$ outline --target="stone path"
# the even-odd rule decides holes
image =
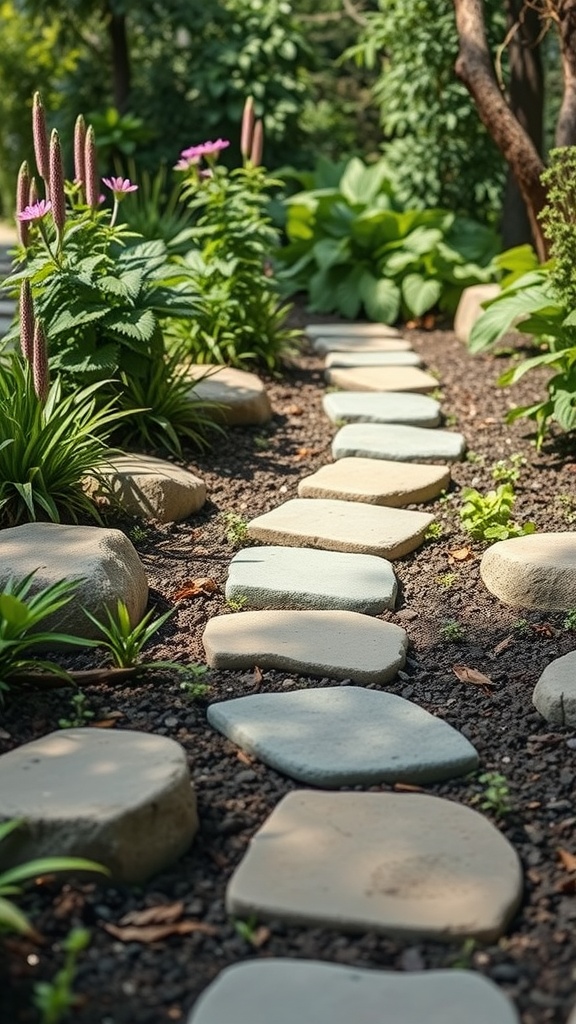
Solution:
[[[334,459],[350,456],[387,459],[403,462],[433,460],[455,461],[461,458],[465,449],[465,439],[461,434],[442,430],[433,430],[412,426],[392,424],[366,423],[351,423],[342,427],[333,439],[332,452]]]
[[[408,392],[400,393],[389,392],[375,393],[336,391],[323,396],[323,408],[330,420],[335,423],[342,421],[394,423],[425,427],[437,427],[440,422],[440,403],[427,395],[419,395]]]
[[[325,369],[353,367],[374,367],[389,366],[418,367],[422,366],[422,359],[416,353],[409,351],[395,351],[385,352],[377,350],[373,351],[330,351],[325,358]]]
[[[322,467],[315,473],[302,479],[298,487],[298,493],[301,498],[321,498],[363,502],[394,507],[423,502],[435,498],[450,484],[450,470],[448,466],[393,462],[383,459],[345,457]]]
[[[385,391],[400,392],[429,393],[438,389],[438,382],[435,377],[418,368],[397,366],[377,367],[332,368],[325,371],[325,376],[328,384],[347,390],[360,391],[387,392]]]

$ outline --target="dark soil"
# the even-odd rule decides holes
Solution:
[[[493,485],[490,470],[495,461],[519,452],[529,460],[517,485],[517,520],[534,521],[541,530],[571,530],[576,519],[576,449],[554,442],[537,454],[526,422],[502,425],[508,406],[538,400],[540,378],[526,378],[512,392],[499,389],[494,382],[510,363],[510,356],[470,358],[451,332],[413,330],[413,344],[438,376],[449,426],[467,435],[470,458],[455,467],[449,498],[429,505],[442,525],[442,535],[394,565],[402,588],[397,610],[383,616],[406,627],[411,644],[406,668],[388,689],[414,701],[461,730],[478,749],[483,770],[505,776],[510,810],[502,816],[486,810],[517,849],[525,869],[525,901],[504,938],[492,945],[393,942],[372,933],[351,936],[272,923],[243,938],[227,916],[224,901],[226,883],[255,831],[294,783],[244,755],[206,725],[206,703],[255,691],[324,685],[328,680],[286,679],[285,673],[209,673],[209,695],[193,698],[182,689],[178,675],[157,673],[128,684],[87,686],[85,692],[94,723],[171,735],[185,747],[198,794],[201,829],[189,854],[142,888],[69,884],[52,879],[36,886],[21,902],[45,940],[40,946],[19,939],[8,942],[0,967],[0,1021],[37,1022],[30,998],[34,981],[51,978],[63,961],[61,943],[73,925],[84,923],[91,931],[91,944],[79,961],[74,1024],[156,1024],[184,1020],[199,994],[224,966],[247,958],[276,956],[319,958],[341,963],[406,971],[464,965],[491,977],[516,1002],[523,1024],[563,1024],[576,995],[576,874],[567,869],[558,850],[576,854],[576,738],[573,731],[549,727],[531,705],[532,689],[548,662],[574,648],[575,637],[562,614],[544,614],[506,608],[487,592],[479,577],[479,560],[486,545],[472,540],[459,526],[460,488],[469,484],[486,491]],[[150,578],[152,603],[162,610],[173,605],[175,592],[194,579],[209,577],[218,583],[218,593],[184,599],[149,651],[150,657],[202,662],[202,630],[208,618],[227,611],[222,590],[234,548],[226,538],[225,512],[251,518],[296,495],[297,481],[329,460],[334,429],[321,411],[322,371],[320,359],[305,354],[283,377],[267,381],[276,414],[264,428],[239,428],[217,439],[210,453],[190,456],[189,465],[206,479],[210,498],[202,512],[187,523],[165,526],[148,525],[138,534],[127,524]],[[2,712],[1,753],[57,728],[59,718],[70,715],[70,690],[12,693]],[[199,923],[198,930],[149,943],[122,941],[105,931],[130,911],[183,900],[183,919]],[[429,792],[478,807],[484,790],[476,775],[426,788]],[[462,663],[491,677],[491,688],[459,682],[451,668]]]

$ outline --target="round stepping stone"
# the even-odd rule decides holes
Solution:
[[[328,384],[339,387],[345,390],[386,392],[384,391],[425,393],[435,391],[439,386],[438,380],[430,374],[418,368],[393,366],[387,367],[375,367],[333,368],[325,371],[325,376]]]
[[[212,401],[219,404],[219,408],[214,410],[212,418],[227,425],[257,425],[265,423],[271,419],[272,411],[270,400],[263,383],[255,374],[229,367],[216,366],[211,364],[195,364],[187,368],[187,374],[194,379],[204,378],[190,392],[191,400]]]
[[[277,669],[307,675],[352,680],[359,683],[383,683],[393,678],[405,662],[407,635],[401,627],[353,612],[343,611],[252,611],[214,617],[209,620],[202,637],[208,664],[215,669],[250,669],[257,665],[262,669]]]
[[[423,541],[426,530],[434,518],[431,514],[400,509],[377,507],[367,503],[320,499],[294,498],[248,523],[248,534],[251,539],[264,543],[371,554],[390,559],[399,558],[418,547]]]
[[[537,682],[533,695],[533,703],[542,716],[551,724],[572,727],[576,727],[576,652],[572,652],[553,661],[547,666]]]
[[[463,1024],[519,1024],[519,1018],[511,1003],[492,982],[480,975],[465,970],[436,970],[404,973],[372,970],[309,960],[268,958],[245,962],[226,968],[202,994],[188,1018],[188,1024],[272,1024],[293,1024],[297,1021],[318,1024],[349,1024],[352,1020],[365,1024]]]
[[[101,497],[107,500],[112,496],[113,503],[129,514],[148,519],[155,519],[163,523],[180,521],[198,511],[204,504],[206,497],[206,487],[203,480],[173,463],[146,455],[121,455],[110,459],[109,463],[99,471],[100,480],[88,478],[90,488],[96,497]]]
[[[576,607],[576,532],[567,531],[554,533],[538,533],[500,541],[488,548],[481,560],[480,571],[481,577],[487,589],[504,603],[513,607],[529,608],[549,611],[566,610]]]
[[[278,771],[308,785],[331,789],[342,786],[375,785],[384,782],[428,783],[454,777],[477,769],[478,755],[470,742],[445,722],[399,696],[355,686],[341,686],[279,693],[262,693],[214,704],[208,708],[208,720],[211,725],[243,749]]]
[[[0,845],[0,870],[35,857],[69,856],[89,858],[106,866],[116,881],[136,885],[173,862],[188,849],[198,827],[195,796],[190,780],[185,752],[179,744],[166,737],[126,730],[82,729],[57,731],[0,756],[0,821],[24,818],[24,825]]]
[[[470,286],[464,289],[459,301],[454,320],[454,332],[459,340],[467,344],[474,324],[485,311],[481,304],[493,299],[501,293],[500,285],[496,283],[489,283]]]
[[[385,324],[375,323],[345,321],[338,323],[319,323],[306,325],[304,329],[309,338],[336,336],[359,337],[400,337],[400,332],[395,328]]]
[[[450,470],[448,466],[421,465],[414,463],[402,463],[380,459],[351,457],[341,459],[322,467],[315,473],[303,479],[298,486],[298,494],[302,498],[338,499],[394,507],[423,502],[435,498],[450,484]]]
[[[465,439],[461,433],[439,430],[433,430],[412,426],[395,424],[353,423],[342,426],[332,441],[332,452],[334,459],[355,456],[376,459],[385,459],[401,462],[422,461],[434,459],[453,461],[462,458],[466,445]]]
[[[341,367],[401,366],[422,366],[422,359],[418,354],[411,351],[374,352],[332,351],[326,355],[325,364],[326,369]]]
[[[331,352],[364,353],[387,352],[404,352],[413,351],[409,341],[398,336],[346,336],[328,335],[312,339],[312,346],[317,355],[325,355]]]
[[[332,422],[337,423],[341,421],[400,423],[423,427],[436,427],[440,422],[440,405],[436,400],[424,395],[413,394],[409,392],[401,393],[388,392],[378,393],[344,392],[344,391],[328,393],[323,396],[323,407],[326,414]]]
[[[244,599],[251,608],[334,609],[347,610],[376,615],[388,608],[394,608],[397,584],[391,564],[378,556],[288,547],[271,546],[249,548],[239,551],[232,560],[226,585],[226,598],[234,600]]]
[[[83,606],[98,618],[106,620],[105,609],[115,612],[119,598],[126,602],[132,626],[137,625],[145,612],[148,596],[148,586],[145,570],[132,543],[122,531],[104,528],[46,523],[31,523],[0,531],[0,590],[10,578],[21,579],[31,573],[35,573],[30,593],[34,593],[64,578],[77,582],[78,586],[73,600],[42,622],[43,628],[90,638],[101,638],[101,634],[82,611]]]
[[[283,798],[253,838],[244,857],[228,884],[226,904],[229,913],[240,918],[277,919],[290,923],[350,932],[371,930],[398,938],[450,940],[473,937],[490,943],[502,935],[518,907],[522,894],[522,873],[518,857],[512,846],[484,816],[455,802],[427,795],[376,793],[332,793],[304,790],[291,792]]]

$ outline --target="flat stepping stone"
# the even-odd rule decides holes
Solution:
[[[408,392],[400,393],[389,392],[375,393],[367,393],[338,391],[325,394],[322,400],[324,411],[332,422],[337,423],[342,421],[396,423],[432,428],[440,423],[440,403],[428,396]]]
[[[313,338],[311,342],[314,351],[319,355],[325,355],[338,352],[355,353],[378,353],[411,352],[413,347],[409,341],[398,336],[354,336],[342,334],[342,336],[333,334]]]
[[[341,336],[362,338],[369,337],[401,337],[399,330],[389,325],[377,323],[343,321],[339,323],[319,323],[306,325],[304,331],[309,338],[314,339],[320,337]]]
[[[378,556],[278,546],[248,548],[238,552],[232,560],[226,585],[226,598],[232,600],[245,599],[248,606],[254,608],[290,609],[347,610],[376,615],[387,609],[394,609],[397,587],[395,575],[389,562]]]
[[[422,359],[417,353],[410,351],[392,351],[388,352],[374,351],[370,352],[332,351],[326,355],[325,362],[326,369],[337,367],[403,366],[422,366]]]
[[[470,742],[445,722],[399,696],[355,686],[339,686],[279,693],[262,693],[213,704],[208,709],[208,722],[244,750],[280,772],[308,785],[332,789],[342,786],[375,785],[383,782],[427,783],[455,777],[477,769],[478,755]]]
[[[519,1024],[519,1018],[513,1006],[495,984],[477,973],[461,970],[436,970],[404,973],[372,970],[310,960],[265,958],[236,964],[223,970],[199,998],[188,1019],[188,1024],[272,1024],[293,1024],[297,1021],[318,1024],[349,1024],[352,1020],[365,1024],[463,1024]]]
[[[185,751],[178,743],[166,737],[127,730],[117,731],[83,728],[57,731],[0,756],[0,821],[23,819],[23,825],[0,845],[0,870],[5,869],[33,858],[59,856],[87,857],[108,867],[115,881],[137,885],[173,862],[187,850],[198,828],[195,796],[190,779]]]
[[[384,392],[384,391],[424,393],[435,391],[439,386],[438,380],[430,374],[416,367],[407,367],[392,366],[388,367],[371,367],[333,368],[325,371],[325,378],[329,384],[347,390]]]
[[[426,937],[448,941],[470,937],[491,943],[504,933],[522,898],[522,873],[518,857],[512,846],[483,815],[455,802],[422,794],[334,793],[301,790],[292,792],[283,798],[253,838],[244,857],[228,884],[226,903],[229,914],[245,919],[254,914],[258,920],[279,919],[287,923],[351,932],[372,930],[392,937],[418,939]]]
[[[350,611],[252,611],[214,617],[209,620],[202,637],[208,664],[215,669],[250,669],[257,665],[262,669],[278,669],[305,675],[352,680],[359,683],[383,683],[392,679],[404,664],[407,641],[406,632],[399,626]]]
[[[533,703],[542,716],[551,724],[576,728],[576,652],[572,652],[564,656],[554,660],[547,666],[537,682],[533,695]]]
[[[504,603],[513,607],[527,608],[550,611],[565,610],[576,607],[576,531],[540,533],[499,541],[486,550],[481,560],[480,571],[481,577],[487,589]]]
[[[100,481],[88,477],[89,486],[94,495],[108,501],[112,498],[113,503],[129,514],[147,519],[154,519],[164,523],[181,521],[198,511],[206,501],[206,487],[203,480],[179,466],[164,460],[144,455],[122,455],[113,458],[99,471]]]
[[[132,543],[122,531],[97,527],[34,522],[0,531],[0,591],[10,578],[20,579],[34,572],[30,593],[34,594],[47,586],[64,579],[75,581],[78,585],[72,600],[43,621],[43,629],[100,639],[102,635],[83,612],[83,606],[99,619],[106,621],[106,608],[115,613],[119,598],[126,603],[131,623],[134,627],[143,616],[148,601],[148,585],[145,570]]]
[[[344,425],[337,433],[332,441],[332,454],[334,459],[357,456],[367,458],[406,462],[437,460],[456,461],[462,457],[466,446],[466,441],[462,434],[438,429],[435,430],[400,424],[353,423]]]
[[[425,532],[435,517],[428,513],[379,507],[367,503],[322,499],[297,498],[290,500],[251,521],[248,525],[248,534],[251,539],[264,543],[371,554],[390,559],[399,558],[420,546],[424,539]]]
[[[349,457],[323,466],[315,473],[303,479],[298,486],[298,493],[301,498],[336,499],[361,502],[392,507],[398,507],[427,501],[436,497],[449,486],[451,473],[449,467],[436,465],[398,462],[381,459]]]
[[[203,378],[189,394],[192,399],[219,403],[219,408],[213,411],[213,417],[216,421],[229,425],[259,425],[267,422],[271,419],[272,411],[270,400],[263,383],[257,375],[231,367],[223,367],[210,364],[196,364],[186,368],[188,375],[196,380]]]

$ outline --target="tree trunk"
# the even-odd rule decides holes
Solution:
[[[113,13],[108,3],[107,27],[111,46],[113,89],[114,102],[116,107],[121,114],[127,111],[131,85],[131,72],[125,15]]]
[[[557,146],[568,146],[576,144],[576,0],[558,0],[557,7],[557,20],[560,42],[563,76],[564,93],[557,124],[555,141]]]
[[[538,216],[546,202],[546,190],[540,180],[544,164],[532,140],[513,113],[501,92],[496,80],[486,38],[482,0],[454,0],[456,22],[459,39],[459,52],[456,64],[456,73],[471,94],[483,123],[513,172],[526,206],[530,226],[539,259],[544,260],[548,257],[548,245],[538,221]],[[573,4],[576,0],[567,0]]]

